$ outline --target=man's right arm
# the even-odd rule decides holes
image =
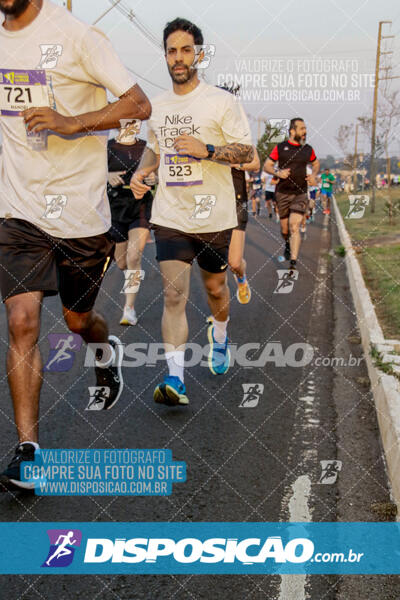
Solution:
[[[160,155],[156,153],[147,146],[144,151],[138,168],[133,175],[130,184],[130,188],[136,199],[141,199],[152,188],[146,185],[143,180],[152,173],[158,170],[160,162]]]

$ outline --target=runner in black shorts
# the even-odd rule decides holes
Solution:
[[[184,381],[184,354],[188,331],[186,308],[190,287],[191,265],[195,257],[199,265],[212,317],[208,327],[209,354],[208,365],[213,375],[222,375],[229,369],[230,361],[227,332],[230,296],[227,282],[228,252],[232,229],[237,226],[236,202],[230,165],[251,162],[254,154],[247,118],[239,103],[227,92],[199,80],[196,64],[204,59],[204,52],[197,49],[204,44],[200,28],[184,19],[179,18],[167,24],[163,35],[166,60],[173,90],[165,92],[153,100],[153,112],[148,128],[148,145],[130,185],[135,196],[140,199],[149,188],[142,181],[153,171],[158,171],[159,183],[153,204],[151,221],[154,226],[157,251],[164,288],[164,310],[162,320],[162,331],[169,373],[154,390],[154,400],[158,403],[188,405]]]
[[[137,201],[133,196],[129,185],[131,178],[139,163],[146,144],[144,140],[138,139],[133,143],[124,143],[124,138],[120,135],[117,139],[113,139],[108,141],[108,197],[110,202],[112,222],[110,233],[116,243],[115,254],[115,259],[119,268],[124,271],[125,279],[125,303],[120,325],[137,325],[137,316],[134,306],[141,278],[141,260],[143,251],[149,236],[151,210],[153,198],[152,192],[148,191],[141,201]],[[130,286],[130,280],[134,280],[135,285]]]
[[[38,443],[39,399],[41,386],[45,382],[38,343],[43,296],[60,294],[64,318],[69,329],[96,346],[96,385],[106,390],[102,408],[111,408],[120,397],[123,386],[121,374],[122,348],[118,338],[108,335],[107,322],[93,307],[102,279],[113,252],[113,243],[107,233],[111,223],[106,191],[106,155],[105,136],[94,132],[119,127],[121,119],[147,119],[151,111],[150,103],[120,61],[104,34],[78,20],[66,10],[50,2],[11,0],[0,0],[0,8],[5,14],[5,20],[0,28],[0,49],[10,71],[20,73],[22,81],[40,86],[41,108],[35,106],[29,88],[10,87],[10,95],[2,98],[0,124],[4,142],[0,183],[0,287],[7,314],[9,341],[7,372],[19,441],[14,457],[0,479],[5,487],[35,488],[35,480],[23,481],[20,472],[21,461],[32,461],[40,451]],[[60,55],[40,56],[39,39],[61,49]],[[14,94],[24,94],[22,109],[15,110]],[[65,396],[51,385],[54,406]],[[45,67],[53,76],[51,88],[47,78],[40,75]],[[119,100],[108,105],[106,88]],[[60,331],[55,318],[54,329]],[[80,395],[75,387],[76,402]]]
[[[276,188],[276,196],[280,219],[282,237],[285,241],[285,258],[290,261],[290,270],[296,269],[296,263],[301,242],[300,227],[303,217],[308,209],[308,200],[307,191],[308,185],[315,185],[319,167],[319,162],[312,147],[306,143],[307,130],[303,119],[295,118],[290,121],[289,132],[289,140],[279,143],[272,151],[264,166],[266,172],[279,178]],[[306,167],[310,162],[312,166],[312,174],[307,176]],[[279,170],[275,169],[275,162],[278,162]]]
[[[246,172],[259,170],[260,166],[260,160],[256,149],[254,146],[254,157],[252,163],[234,165],[231,170],[236,199],[236,206],[238,225],[233,230],[229,250],[229,266],[234,276],[237,286],[236,297],[240,304],[247,304],[251,298],[251,290],[248,281],[246,271],[246,262],[244,258],[245,237],[245,233],[248,221],[248,198]],[[240,91],[240,86],[226,85],[217,86],[237,96]]]
[[[236,296],[239,303],[244,304],[250,303],[251,295],[251,289],[247,278],[246,269],[247,265],[244,257],[245,237],[245,233],[248,220],[248,198],[245,171],[251,171],[259,169],[260,163],[256,148],[254,146],[254,157],[252,163],[235,165],[232,169],[232,175],[236,199],[236,205],[238,225],[233,231],[229,251],[229,266],[234,275],[237,286]]]

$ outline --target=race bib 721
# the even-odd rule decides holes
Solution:
[[[187,155],[170,154],[166,154],[164,158],[165,178],[166,186],[186,186],[201,185],[203,182],[202,167],[201,160]]]
[[[46,75],[45,70],[18,70],[0,69],[0,114],[3,116],[18,116],[20,112],[33,107],[50,107]]]

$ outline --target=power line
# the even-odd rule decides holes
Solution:
[[[120,1],[121,3],[121,0],[114,0],[114,3],[95,20],[92,25],[95,25],[107,15]]]
[[[154,45],[159,49],[162,49],[162,45],[158,38],[151,31],[137,16],[132,9],[121,3],[117,3],[119,4],[115,5],[117,10],[122,14],[137,27],[142,34]],[[110,3],[114,5],[115,4],[114,0],[109,0]]]

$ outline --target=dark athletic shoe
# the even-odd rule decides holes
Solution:
[[[123,357],[123,348],[121,342],[116,336],[110,335],[108,339],[115,352],[116,357],[114,363],[108,367],[104,368],[99,367],[95,367],[96,377],[96,386],[100,389],[109,391],[108,395],[99,394],[92,399],[87,408],[89,410],[109,410],[116,404],[120,397],[123,389],[123,380],[121,368]]]
[[[7,468],[0,474],[0,484],[5,488],[11,490],[32,490],[40,483],[45,483],[45,479],[42,477],[33,477],[28,480],[24,480],[23,474],[21,472],[21,466],[24,467],[23,462],[35,462],[35,465],[41,464],[40,457],[40,448],[36,449],[33,445],[28,442],[18,444],[13,457]]]

